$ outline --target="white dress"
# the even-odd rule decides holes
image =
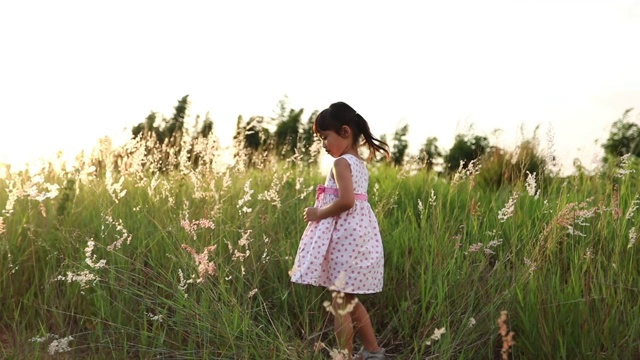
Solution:
[[[369,176],[367,169],[363,161],[354,155],[347,154],[340,157],[348,160],[351,170],[356,198],[353,208],[337,216],[324,219],[317,222],[309,222],[302,236],[291,274],[291,282],[321,286],[346,293],[361,294],[375,293],[382,291],[384,258],[383,249],[378,223],[370,205],[366,198]],[[330,170],[324,186],[320,186],[314,207],[324,207],[337,199],[337,185]]]

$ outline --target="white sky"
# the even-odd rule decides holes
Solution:
[[[628,107],[634,107],[633,118],[640,121],[640,0],[565,1],[292,1],[22,1],[0,2],[0,162],[21,163],[62,150],[73,155],[82,147],[92,147],[101,136],[115,137],[140,122],[153,110],[169,116],[180,97],[190,94],[193,115],[210,111],[219,136],[228,144],[238,115],[273,115],[279,100],[287,94],[292,108],[306,108],[304,119],[315,109],[321,110],[334,101],[347,101],[370,122],[373,132],[390,136],[398,126],[408,122],[410,149],[415,152],[428,136],[436,136],[445,151],[451,146],[455,135],[473,125],[474,133],[489,136],[492,144],[508,146],[519,140],[521,125],[529,136],[537,124],[544,145],[548,126],[553,128],[556,154],[568,165],[577,156],[588,166],[601,153],[600,144],[607,137],[610,126]],[[490,136],[494,129],[503,129],[499,138]]]

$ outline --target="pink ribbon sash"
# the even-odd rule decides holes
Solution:
[[[338,188],[327,187],[323,185],[318,185],[317,189],[316,198],[317,199],[319,199],[322,194],[329,194],[337,196],[339,196],[339,193]],[[354,193],[355,200],[360,200],[367,201],[369,197],[365,194],[359,193]]]

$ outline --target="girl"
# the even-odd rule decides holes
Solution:
[[[367,200],[368,172],[358,152],[359,144],[368,146],[368,159],[373,159],[378,151],[389,158],[388,145],[371,135],[368,122],[345,102],[337,102],[321,112],[315,120],[313,130],[323,140],[323,147],[335,160],[324,185],[318,186],[315,206],[304,209],[304,219],[308,224],[302,236],[291,274],[291,282],[326,287],[332,291],[332,303],[329,310],[334,316],[334,328],[340,348],[348,353],[352,358],[354,329],[364,346],[355,359],[386,359],[384,351],[377,342],[367,310],[357,299],[356,294],[368,294],[381,292],[383,283],[383,248],[377,220]]]

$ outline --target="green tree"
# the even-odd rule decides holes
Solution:
[[[131,129],[133,138],[145,141],[145,151],[148,156],[155,155],[159,160],[158,167],[164,171],[169,169],[176,161],[172,158],[181,153],[183,144],[183,138],[189,140],[191,145],[187,154],[192,166],[197,167],[199,162],[199,156],[194,153],[194,146],[199,139],[215,136],[214,131],[214,124],[208,111],[201,126],[200,124],[200,115],[196,116],[194,125],[190,128],[185,126],[186,121],[190,105],[189,95],[184,95],[178,102],[171,117],[165,117],[153,111],[145,118],[145,121],[138,124]],[[209,146],[214,146],[217,142],[217,138],[211,138],[208,142]]]
[[[280,157],[287,158],[295,154],[298,144],[298,140],[300,131],[301,119],[304,110],[302,109],[297,110],[289,109],[288,114],[284,118],[280,118],[274,133],[275,141],[275,149]]]
[[[631,154],[636,157],[640,157],[640,127],[638,124],[628,121],[628,117],[633,108],[626,109],[621,118],[613,123],[607,140],[602,146],[605,152],[605,156],[604,161],[607,162],[627,154]]]
[[[379,138],[380,140],[386,144],[389,144],[387,134],[382,134]],[[383,156],[384,157],[378,157],[374,160],[377,162],[379,162],[386,163],[388,159],[387,158]]]
[[[201,127],[198,131],[197,135],[200,137],[206,138],[213,134],[214,126],[213,121],[210,116],[210,112],[206,112],[205,118]]]
[[[140,138],[138,137],[147,138],[150,136],[154,136],[156,140],[161,143],[165,140],[162,132],[160,128],[156,125],[156,121],[158,118],[158,114],[153,111],[146,117],[144,122],[140,123],[132,128],[132,134],[133,138]]]
[[[395,166],[402,166],[406,152],[408,148],[408,141],[405,139],[409,129],[408,123],[403,126],[398,128],[395,132],[393,136],[393,144],[391,154],[391,158]]]
[[[185,120],[188,115],[188,111],[190,104],[189,99],[189,95],[185,95],[179,100],[177,105],[174,108],[174,113],[171,118],[166,119],[163,130],[166,140],[167,138],[170,142],[169,146],[175,148],[176,152],[180,151],[182,136],[183,138]]]
[[[312,154],[312,146],[316,140],[313,128],[314,123],[319,113],[316,109],[309,117],[306,123],[302,124],[298,143],[301,148],[300,153],[302,154],[305,161],[309,161],[314,154]]]
[[[168,147],[179,147],[183,135],[185,122],[190,104],[189,99],[189,95],[184,95],[178,102],[174,109],[174,113],[171,118],[160,117],[160,124],[157,124],[159,117],[157,113],[152,111],[147,117],[143,123],[140,123],[132,128],[132,135],[135,139],[140,136],[147,138],[151,133],[160,144],[164,144],[167,139],[171,141]]]
[[[438,139],[435,137],[428,137],[423,145],[419,151],[418,156],[418,162],[428,171],[433,170],[434,166],[438,164],[438,160],[442,158],[443,153],[437,144]]]
[[[456,134],[453,146],[445,156],[444,160],[447,168],[451,172],[455,172],[462,165],[465,169],[469,164],[470,162],[482,156],[489,149],[490,145],[487,137],[478,135]]]
[[[259,153],[270,151],[271,133],[265,126],[265,118],[261,116],[252,116],[246,124],[242,116],[238,116],[234,138],[234,145],[236,148],[236,160],[244,159],[246,166],[252,166],[261,163],[262,158],[258,158]]]
[[[252,116],[247,123],[244,129],[244,136],[245,148],[253,151],[257,151],[265,146],[269,140],[271,135],[270,131],[264,126],[265,119],[261,116]]]

